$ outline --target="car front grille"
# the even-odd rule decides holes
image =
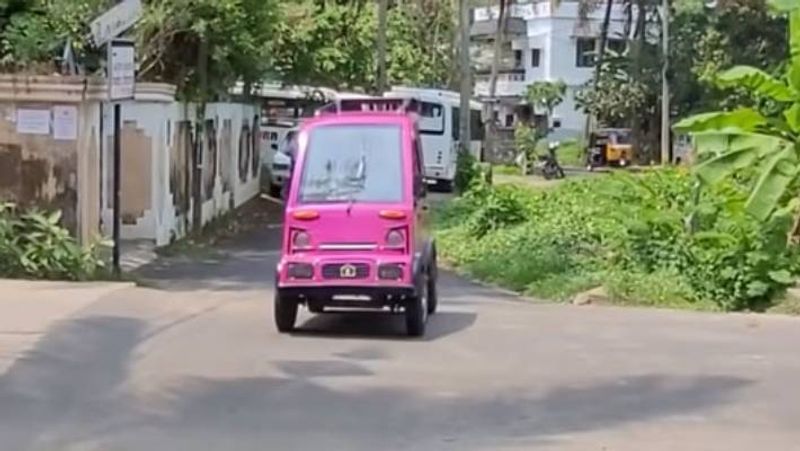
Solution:
[[[322,266],[322,275],[324,279],[331,279],[350,280],[365,279],[369,277],[370,270],[369,265],[362,263],[355,263],[351,264],[347,263],[336,263],[334,264],[326,264]]]

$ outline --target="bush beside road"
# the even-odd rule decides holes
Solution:
[[[781,304],[787,287],[792,286],[800,268],[797,249],[786,245],[786,234],[791,223],[791,214],[777,214],[767,223],[759,222],[745,212],[746,193],[743,186],[730,182],[709,190],[697,191],[690,173],[680,169],[646,171],[635,176],[622,173],[561,183],[546,190],[514,184],[493,186],[477,183],[464,196],[437,210],[436,222],[440,255],[450,264],[474,277],[539,298],[567,301],[588,290],[603,287],[608,299],[614,303],[700,310],[737,311],[794,310]]]

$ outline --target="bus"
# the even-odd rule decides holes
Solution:
[[[442,191],[452,191],[455,177],[458,152],[461,139],[460,135],[460,94],[452,91],[397,86],[382,95],[387,98],[411,98],[420,102],[418,124],[422,141],[423,157],[426,177],[435,182]],[[470,99],[470,128],[469,147],[472,154],[477,160],[481,161],[484,134],[483,111],[483,103]]]

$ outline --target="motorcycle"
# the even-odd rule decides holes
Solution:
[[[540,155],[537,162],[535,164],[535,169],[542,173],[543,177],[548,180],[553,179],[560,179],[565,177],[565,174],[556,157],[556,153],[560,145],[558,141],[548,143],[548,151],[546,155]]]

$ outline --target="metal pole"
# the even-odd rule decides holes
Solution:
[[[113,150],[114,154],[113,163],[113,246],[113,271],[116,276],[121,275],[120,256],[121,251],[120,247],[121,243],[120,239],[121,225],[120,215],[121,199],[121,104],[118,102],[114,104],[114,129]]]
[[[661,164],[665,165],[669,163],[670,157],[670,94],[668,80],[669,58],[669,23],[670,17],[669,4],[669,0],[662,0],[662,51],[663,55],[662,76],[662,103],[661,126]]]
[[[469,50],[470,48],[470,12],[469,5],[467,0],[459,0],[460,19],[459,23],[460,33],[460,60],[461,78],[460,101],[460,132],[459,130],[460,152],[469,153],[469,146],[471,135],[470,112],[470,100],[472,93],[472,86],[470,60]]]

